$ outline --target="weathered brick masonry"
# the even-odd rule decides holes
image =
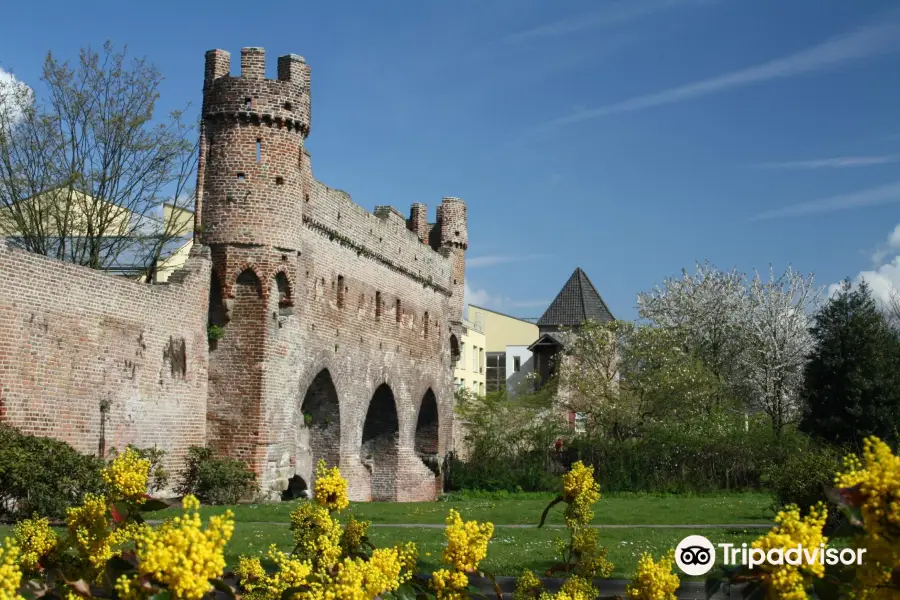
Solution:
[[[231,76],[230,54],[217,49],[207,53],[199,179],[199,218],[202,243],[212,250],[211,320],[225,327],[225,335],[210,350],[207,433],[210,445],[250,462],[262,477],[264,492],[275,494],[298,481],[311,485],[317,459],[339,465],[349,480],[352,499],[430,500],[441,487],[437,469],[452,437],[452,349],[460,328],[467,235],[465,203],[444,197],[434,224],[428,224],[426,206],[414,203],[409,219],[390,206],[377,207],[373,215],[352,202],[348,194],[316,182],[304,143],[310,131],[310,70],[301,56],[278,57],[277,80],[265,79],[265,54],[261,48],[244,48],[241,53],[241,76]]]
[[[128,442],[144,447],[158,446],[167,450],[166,467],[180,469],[187,446],[205,444],[205,415],[207,404],[207,342],[205,333],[210,262],[207,249],[195,248],[185,267],[164,284],[148,286],[0,245],[0,419],[28,433],[63,439],[84,453],[97,453],[100,437],[101,401],[110,402],[105,433],[107,447],[123,448]]]
[[[318,458],[340,467],[349,480],[351,498],[407,501],[433,498],[440,490],[439,464],[453,437],[452,363],[458,353],[467,237],[465,203],[445,197],[430,224],[425,204],[415,203],[408,219],[391,206],[376,207],[374,215],[353,203],[348,195],[314,180],[305,141],[310,129],[310,69],[300,56],[279,57],[276,80],[265,79],[265,54],[259,47],[241,51],[241,76],[231,76],[230,54],[219,49],[207,52],[198,176],[197,241],[188,264],[165,284],[148,285],[0,247],[0,419],[31,433],[61,438],[85,453],[98,451],[102,400],[111,402],[107,420],[107,446],[120,448],[129,443],[168,450],[167,467],[180,470],[187,446],[208,444],[221,452],[247,461],[260,476],[262,493],[275,498],[290,485],[311,485]],[[206,323],[222,326],[225,334],[218,341],[207,343]]]

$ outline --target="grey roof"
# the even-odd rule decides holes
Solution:
[[[602,323],[615,320],[606,304],[586,274],[578,266],[554,300],[537,322],[538,326],[580,326],[587,318]]]

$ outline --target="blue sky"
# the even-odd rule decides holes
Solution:
[[[229,49],[236,64],[241,46],[265,46],[271,77],[278,54],[301,53],[312,66],[313,122],[309,144],[316,178],[349,192],[362,207],[392,203],[405,213],[412,202],[426,202],[432,212],[442,196],[460,196],[468,202],[470,257],[467,279],[470,300],[519,316],[539,316],[577,265],[586,271],[618,318],[635,318],[635,295],[705,258],[722,268],[813,271],[822,286],[863,273],[882,290],[900,278],[900,8],[893,1],[757,0],[575,0],[571,1],[493,0],[350,2],[158,2],[143,4],[46,0],[40,6],[11,2],[0,24],[0,68],[35,86],[46,51],[74,58],[82,45],[100,46],[106,38],[152,60],[164,74],[161,109],[200,105],[205,50]]]

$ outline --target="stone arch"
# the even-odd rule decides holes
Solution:
[[[451,362],[455,362],[459,360],[460,356],[460,347],[458,339],[456,334],[451,334],[450,338],[450,342]]]
[[[323,458],[328,466],[340,466],[341,428],[340,403],[337,390],[329,370],[326,368],[319,371],[307,388],[302,401],[300,411],[301,415],[299,443],[308,450],[310,473],[314,473],[316,461]]]
[[[274,275],[275,299],[277,306],[279,316],[288,316],[293,314],[294,299],[293,296],[293,287],[288,276],[283,270],[279,270]]]
[[[376,501],[389,501],[396,500],[399,462],[399,422],[396,399],[390,385],[383,383],[377,387],[370,400],[363,425],[361,440],[361,457],[364,464],[371,470],[371,500]]]
[[[439,451],[439,413],[436,395],[430,386],[423,396],[419,406],[414,441],[415,450],[417,454],[437,455]]]
[[[208,311],[208,324],[213,326],[222,327],[227,323],[227,312],[224,304],[222,283],[217,271],[213,269],[210,273],[209,304]]]
[[[248,281],[251,273],[255,279],[258,290],[259,297],[267,297],[267,290],[261,284],[262,278],[259,273],[259,269],[254,263],[245,262],[236,269],[232,271],[225,285],[227,293],[227,297],[231,298],[235,298],[237,293],[237,286],[240,280]]]

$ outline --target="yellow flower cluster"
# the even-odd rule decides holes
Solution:
[[[861,510],[866,530],[870,535],[877,536],[884,534],[888,530],[897,528],[900,524],[900,457],[895,456],[888,445],[876,437],[872,436],[864,441],[862,462],[855,456],[849,456],[844,459],[845,471],[837,475],[835,481],[836,486],[842,488],[857,487],[863,499]]]
[[[370,600],[381,594],[395,590],[411,577],[411,573],[403,573],[403,561],[397,548],[375,550],[368,561],[357,558],[345,558],[339,565],[338,572],[325,587],[321,596],[322,600],[331,598],[345,600]]]
[[[67,520],[68,536],[70,541],[81,556],[88,561],[94,569],[101,569],[113,555],[107,509],[108,505],[106,497],[102,495],[86,494],[82,506],[67,509]]]
[[[318,566],[333,566],[341,556],[341,537],[342,533],[340,524],[332,518],[327,508],[308,502],[300,504],[290,515],[291,525],[295,547],[295,553],[302,558],[311,560]]]
[[[675,592],[678,588],[680,583],[678,575],[673,572],[674,558],[674,550],[670,550],[668,554],[662,557],[658,562],[654,561],[652,555],[648,553],[643,554],[639,560],[634,577],[626,589],[627,597],[631,600],[675,600],[676,596]]]
[[[19,566],[19,549],[11,539],[7,538],[2,546],[0,544],[0,600],[24,600],[17,592],[20,585],[23,574]]]
[[[543,592],[538,596],[538,600],[596,600],[598,592],[593,586],[590,580],[578,576],[574,576],[564,582],[560,589],[555,595],[548,592]]]
[[[314,485],[314,499],[320,505],[332,511],[340,512],[349,506],[348,494],[348,483],[341,475],[338,467],[327,468],[324,460],[320,459],[317,464],[316,479]]]
[[[347,554],[359,551],[364,537],[366,537],[368,531],[368,527],[371,525],[371,521],[361,521],[357,520],[351,515],[345,526],[341,539],[341,546],[344,553]]]
[[[775,519],[776,525],[770,532],[753,542],[750,547],[761,549],[765,552],[778,548],[785,550],[799,546],[808,549],[818,548],[822,544],[827,543],[827,538],[821,533],[827,519],[827,510],[821,502],[810,508],[809,514],[801,519],[799,508],[793,504],[778,513]],[[806,588],[810,585],[812,577],[821,578],[824,574],[824,565],[819,562],[808,563],[804,561],[801,565],[790,565],[786,561],[781,565],[763,565],[762,567],[767,573],[763,580],[767,588],[767,597],[773,600],[803,600],[807,599]]]
[[[146,499],[147,480],[151,464],[150,460],[141,458],[137,452],[131,448],[127,448],[125,452],[119,455],[103,469],[102,476],[110,491],[110,497],[113,502],[125,500],[142,504]]]
[[[469,596],[466,590],[469,583],[467,575],[460,571],[451,571],[447,569],[441,569],[432,573],[432,575],[429,586],[435,593],[437,600],[466,600]]]
[[[537,596],[543,589],[543,584],[531,570],[526,569],[517,580],[515,590],[513,596],[513,600],[531,600]]]
[[[35,517],[34,519],[25,519],[14,526],[13,533],[16,546],[20,549],[21,554],[19,560],[20,566],[24,572],[28,573],[36,571],[42,558],[46,556],[56,548],[58,541],[56,533],[50,528],[48,519]]]
[[[279,552],[274,544],[269,548],[268,555],[269,559],[276,565],[277,569],[273,574],[269,575],[262,566],[260,560],[255,557],[240,557],[238,567],[235,572],[244,589],[248,592],[244,597],[250,600],[260,600],[279,599],[284,591],[307,583],[307,579],[312,572],[312,565],[307,561],[299,561],[280,551]]]
[[[861,499],[861,512],[865,534],[857,538],[855,545],[866,549],[862,564],[857,568],[851,596],[860,599],[894,600],[899,594],[892,574],[900,567],[900,492],[900,457],[895,456],[888,445],[873,435],[864,441],[862,459],[852,455],[844,458],[844,471],[836,475],[835,484],[841,488],[855,488]]]
[[[593,467],[585,467],[581,461],[577,461],[572,466],[571,470],[562,477],[563,492],[563,498],[567,505],[565,513],[565,520],[567,525],[588,524],[593,518],[591,506],[600,499],[600,489],[593,476]]]
[[[477,521],[463,522],[459,513],[455,509],[450,509],[446,522],[445,536],[447,540],[447,545],[442,555],[443,561],[454,566],[458,570],[466,573],[473,572],[478,568],[478,564],[487,554],[488,543],[493,536],[495,526],[489,522],[480,525]]]
[[[234,532],[233,514],[227,510],[223,515],[210,517],[208,526],[204,532],[198,511],[200,502],[193,496],[186,496],[183,501],[184,514],[164,523],[155,529],[146,528],[135,537],[138,561],[138,578],[142,575],[151,577],[158,582],[166,585],[175,600],[200,600],[210,589],[209,579],[219,577],[225,569],[224,548]],[[117,591],[123,593],[127,590],[120,590],[117,584]],[[123,588],[126,584],[120,580]]]
[[[588,526],[571,527],[571,547],[577,559],[575,574],[590,579],[597,577],[608,578],[612,573],[614,566],[607,558],[608,554],[607,549],[599,546],[599,530]]]

